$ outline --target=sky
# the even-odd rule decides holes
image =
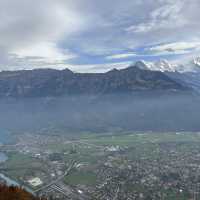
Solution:
[[[68,68],[74,71],[81,72],[102,72],[114,68],[124,68],[139,60],[152,61],[166,59],[172,62],[179,62],[200,55],[200,0],[92,0],[0,0],[0,70],[12,70],[42,68],[52,68],[61,69]]]

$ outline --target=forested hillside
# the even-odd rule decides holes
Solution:
[[[10,187],[1,184],[0,187],[0,200],[46,200],[44,199],[40,199],[35,197],[29,193],[22,189],[17,187],[12,186]]]

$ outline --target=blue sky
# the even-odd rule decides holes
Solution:
[[[126,67],[132,63],[139,60],[154,61],[162,59],[167,59],[173,62],[182,62],[195,56],[199,56],[200,42],[200,0],[126,0],[56,0],[0,0],[0,70],[11,70],[24,69],[43,68],[48,67],[60,69],[69,68],[75,71],[88,72],[99,72],[108,70],[115,67],[118,68]]]

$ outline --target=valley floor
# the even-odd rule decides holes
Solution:
[[[84,133],[76,136],[67,134],[67,136],[59,135],[45,135],[26,133],[16,136],[17,140],[16,144],[8,145],[1,145],[0,151],[5,153],[9,157],[6,161],[0,164],[0,169],[2,173],[23,185],[31,189],[35,195],[44,195],[48,197],[52,196],[59,199],[76,199],[87,200],[85,199],[100,200],[117,199],[122,200],[135,199],[148,200],[152,199],[173,200],[179,200],[200,199],[200,133],[181,132],[171,133],[133,132],[128,132],[119,134],[110,133],[100,134],[92,134]]]

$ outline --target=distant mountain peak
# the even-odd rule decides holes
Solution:
[[[177,65],[174,65],[170,63],[166,60],[160,60],[156,62],[148,62],[141,60],[142,61],[137,61],[134,66],[142,70],[160,71],[163,72],[169,71],[174,72],[177,70]]]
[[[198,57],[194,59],[189,63],[183,64],[179,64],[171,63],[167,60],[165,60],[165,59],[154,62],[148,62],[141,60],[142,61],[138,61],[133,65],[136,67],[143,70],[157,71],[166,72],[178,72],[182,73],[187,72],[199,72],[200,70],[200,57]]]
[[[170,63],[166,60],[159,60],[159,61],[155,63],[155,66],[159,69],[161,70],[159,71],[165,72],[166,71],[170,71],[175,72],[177,69],[177,65],[174,65]]]
[[[108,71],[108,73],[115,73],[121,71],[116,68],[111,69],[113,70]]]
[[[193,63],[197,66],[200,67],[200,57],[197,57],[193,59]]]
[[[70,73],[73,73],[73,71],[69,70],[71,69],[66,68],[63,70],[62,71]]]
[[[134,66],[142,70],[149,70],[149,65],[148,67],[149,64],[143,60],[139,61],[137,61]]]

